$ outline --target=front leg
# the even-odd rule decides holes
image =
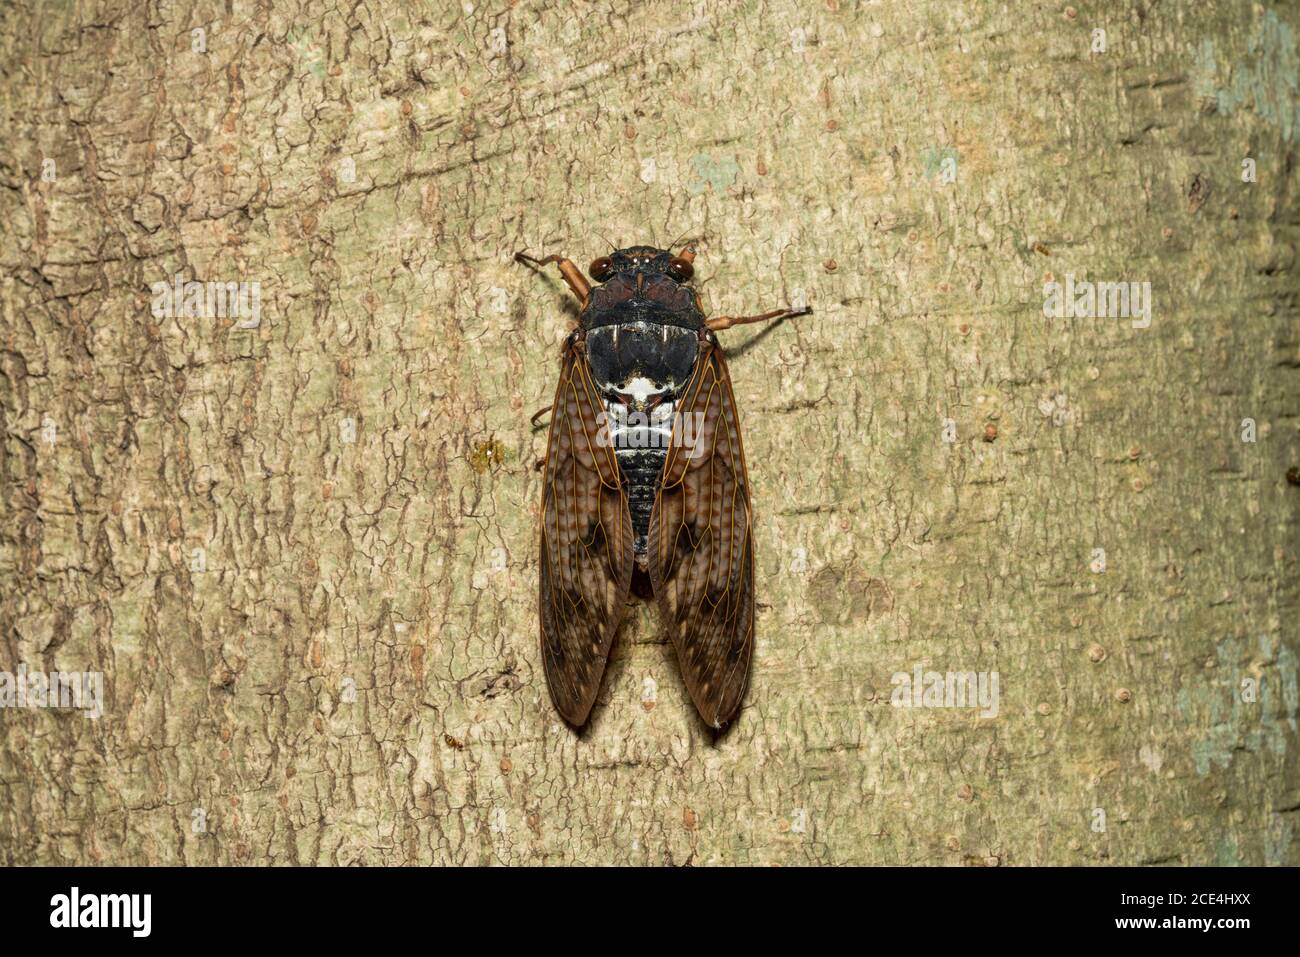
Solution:
[[[778,309],[757,315],[742,317],[715,317],[705,321],[705,326],[715,332],[739,325],[769,320],[775,320],[801,316],[813,313],[811,307],[805,307],[798,309]]]
[[[581,305],[585,306],[591,288],[590,283],[573,261],[560,255],[551,255],[539,260],[520,251],[515,254],[514,258],[517,262],[539,266],[544,266],[552,263],[557,264],[561,274],[571,290],[579,300]]]

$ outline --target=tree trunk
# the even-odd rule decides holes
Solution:
[[[60,8],[18,0],[2,28],[3,526],[0,671],[102,673],[102,710],[24,706],[0,710],[0,863],[151,863],[1300,863],[1297,846],[1297,368],[1298,11],[1287,4],[1057,3],[471,3],[323,5],[79,2]],[[560,344],[576,309],[559,276],[512,263],[516,249],[589,261],[614,245],[667,242],[702,236],[696,271],[713,314],[757,312],[806,298],[813,316],[724,332],[743,421],[756,518],[758,625],[751,689],[737,723],[716,741],[696,715],[650,608],[631,609],[586,733],[568,731],[550,707],[537,649],[538,432],[528,416],[552,400]],[[997,707],[927,707],[926,690],[951,671],[998,681]],[[1088,315],[1082,281],[1134,282],[1128,315]],[[247,284],[235,303],[186,282]]]

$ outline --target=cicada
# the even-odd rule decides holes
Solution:
[[[707,318],[693,283],[695,249],[690,243],[679,252],[635,245],[596,259],[585,274],[570,260],[557,254],[538,259],[518,252],[516,260],[540,266],[554,264],[581,305],[577,326],[565,339],[544,460],[539,567],[541,657],[550,694],[557,712],[574,728],[585,724],[593,707],[614,637],[631,595],[657,602],[692,700],[705,723],[719,730],[735,718],[747,687],[754,642],[754,560],[750,493],[737,406],[717,332],[736,325],[804,314],[808,309],[779,309],[752,316]]]

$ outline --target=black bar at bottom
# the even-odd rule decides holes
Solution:
[[[1293,928],[1295,872],[1287,869],[1065,868],[923,869],[701,869],[649,870],[221,868],[13,868],[0,870],[0,906],[8,945],[33,937],[86,944],[111,940],[130,946],[146,941],[185,942],[207,939],[267,943],[371,946],[397,931],[436,947],[470,933],[553,946],[556,938],[575,935],[594,947],[663,936],[665,945],[694,926],[701,937],[735,945],[768,939],[777,926],[811,940],[847,933],[864,944],[900,933],[917,942],[1044,942],[1045,927],[1057,941],[1163,941],[1179,947],[1194,938],[1230,947],[1263,942]]]

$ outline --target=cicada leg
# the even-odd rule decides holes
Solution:
[[[778,309],[757,315],[741,317],[714,317],[705,321],[705,326],[714,331],[720,331],[734,326],[770,320],[775,320],[796,317],[812,313],[811,306],[798,309]]]
[[[575,263],[568,258],[558,255],[553,255],[538,259],[530,256],[521,251],[516,253],[514,257],[515,261],[525,264],[531,264],[541,267],[552,263],[557,265],[564,280],[583,306],[586,302],[591,288],[590,283]]]

